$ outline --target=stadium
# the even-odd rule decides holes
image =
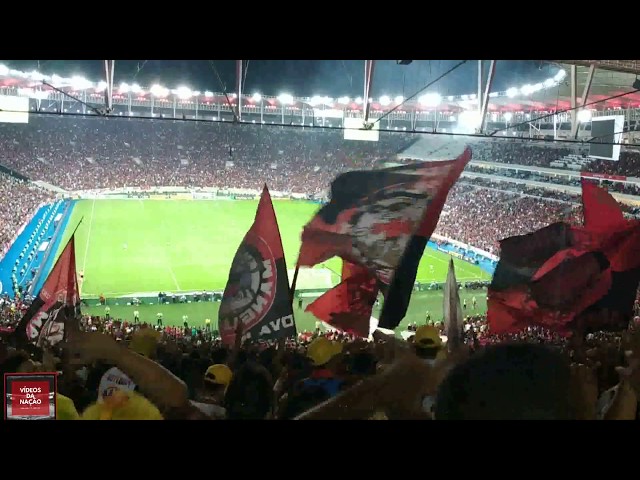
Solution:
[[[81,295],[90,314],[102,314],[105,307],[96,301],[105,296],[114,317],[131,318],[133,298],[141,300],[141,320],[153,322],[160,308],[169,324],[179,325],[184,312],[196,324],[217,316],[218,302],[203,302],[221,297],[232,257],[254,217],[261,185],[266,182],[273,196],[291,280],[300,245],[300,233],[327,194],[328,183],[340,172],[419,160],[453,158],[465,143],[473,147],[473,159],[451,192],[434,235],[419,267],[416,290],[405,324],[421,323],[427,313],[441,319],[441,300],[435,285],[443,283],[452,253],[460,282],[486,286],[494,270],[499,239],[533,230],[563,217],[579,221],[579,178],[589,176],[607,185],[630,214],[637,213],[640,181],[634,177],[640,156],[633,148],[623,148],[618,161],[590,159],[584,143],[534,142],[549,137],[561,140],[572,135],[571,114],[561,114],[526,124],[527,120],[572,103],[566,90],[567,79],[591,85],[593,99],[619,94],[626,75],[618,72],[613,90],[610,70],[597,69],[593,78],[584,78],[584,67],[561,64],[555,76],[542,83],[486,95],[486,132],[513,124],[492,138],[450,136],[446,133],[472,132],[474,105],[484,92],[447,98],[429,92],[385,117],[376,141],[348,140],[344,128],[363,116],[363,99],[253,95],[242,95],[241,122],[234,122],[237,94],[229,104],[224,94],[123,84],[113,88],[110,116],[98,115],[94,108],[103,100],[106,83],[77,78],[50,77],[0,68],[0,93],[6,102],[23,105],[0,125],[4,188],[21,189],[23,217],[5,223],[0,281],[10,298],[17,288],[31,296],[38,291],[74,229]],[[637,94],[624,97],[625,104],[605,101],[579,112],[581,121],[575,138],[589,135],[588,120],[620,112],[627,119],[622,142],[634,142]],[[313,269],[302,269],[296,290],[307,302],[338,283],[341,261],[335,258]],[[403,98],[370,99],[370,118],[373,122]],[[464,289],[462,298],[478,298],[478,313],[484,312],[486,295],[480,290]],[[300,310],[297,320],[304,330],[312,330],[316,318]],[[169,305],[157,306],[158,292],[173,296]],[[549,101],[549,90],[557,90],[557,96]],[[443,135],[420,135],[433,130]],[[286,128],[285,119],[298,128]]]

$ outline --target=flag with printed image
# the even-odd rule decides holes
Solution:
[[[384,169],[363,171],[353,171],[341,174],[332,182],[330,202],[321,208],[311,221],[304,227],[298,265],[311,267],[335,256],[365,268],[377,279],[386,298],[379,326],[391,329],[395,328],[405,316],[415,281],[418,265],[429,237],[433,233],[449,191],[471,158],[471,151],[468,147],[456,160],[428,161]]]
[[[268,189],[265,184],[258,206],[254,222],[241,243],[233,259],[228,280],[219,309],[219,329],[223,344],[234,345],[237,325],[240,321],[243,339],[252,341],[276,339],[295,336],[296,330],[291,302],[288,275],[280,234],[274,209]]]
[[[79,328],[80,314],[80,298],[76,273],[75,236],[73,234],[60,255],[38,294],[24,314],[14,333],[16,340],[22,344],[28,343],[40,347],[54,346],[65,338],[65,332]]]

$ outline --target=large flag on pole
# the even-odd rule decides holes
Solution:
[[[41,290],[23,316],[14,333],[16,340],[21,343],[34,343],[39,347],[45,347],[52,346],[64,339],[66,329],[78,328],[80,299],[77,280],[74,235],[72,235],[48,276]]]
[[[449,351],[453,351],[461,346],[463,341],[463,319],[458,286],[455,274],[453,259],[450,259],[449,268],[446,282],[444,288],[443,310],[445,330],[447,337],[447,347]]]
[[[287,269],[279,230],[275,213],[267,186],[265,184],[259,203],[254,222],[244,238],[234,257],[219,311],[219,329],[223,343],[234,344],[237,323],[242,322],[243,338],[248,340],[271,339],[295,336],[296,332],[290,295]]]
[[[583,193],[583,203],[585,211],[585,227],[572,227],[563,223],[557,223],[526,235],[511,237],[501,241],[501,255],[489,289],[488,318],[490,330],[494,333],[515,332],[531,325],[541,326],[563,333],[571,333],[579,325],[581,330],[625,328],[630,316],[640,277],[640,221],[620,220],[621,213],[613,208],[614,201],[605,190],[596,191],[589,185]]]
[[[370,334],[371,315],[378,293],[378,288],[376,279],[366,268],[343,261],[342,280],[339,284],[326,292],[304,309],[336,329],[356,335],[363,338],[368,338]]]
[[[470,159],[472,150],[467,149],[456,160],[423,162],[380,170],[346,172],[337,177],[331,185],[331,199],[303,229],[302,244],[298,262],[298,266],[313,266],[335,256],[368,269],[386,292],[384,309],[379,326],[386,328],[395,328],[404,317],[415,279],[418,265],[428,239],[434,230],[449,191]]]

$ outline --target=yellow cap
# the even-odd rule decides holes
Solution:
[[[151,328],[142,328],[132,335],[129,346],[130,349],[139,354],[147,357],[151,357],[155,356],[158,341],[162,334]]]
[[[86,420],[163,420],[163,417],[158,408],[143,396],[133,391],[118,390],[104,401],[100,403],[95,403],[89,406],[83,413],[81,419]]]
[[[60,394],[56,394],[56,420],[78,420],[80,417],[73,402],[70,398]]]
[[[319,337],[311,342],[307,349],[307,355],[311,360],[315,366],[321,366],[327,363],[335,356],[342,353],[343,346],[342,343],[329,341],[326,337]]]
[[[230,383],[233,375],[231,369],[227,365],[221,364],[216,364],[207,368],[205,375],[205,381],[215,384],[219,385],[223,385],[227,388]]]
[[[419,327],[415,333],[414,338],[414,345],[419,348],[440,348],[442,345],[442,339],[440,338],[439,331],[434,327],[430,325],[424,325]]]

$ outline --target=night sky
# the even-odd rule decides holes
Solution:
[[[287,93],[298,96],[326,95],[332,97],[348,96],[352,97],[363,96],[364,60],[249,60],[245,80],[244,91],[249,94],[256,92],[268,95]],[[195,90],[222,91],[221,80],[229,92],[235,91],[235,60],[116,60],[115,83],[137,83],[146,88],[156,83],[169,88],[185,86]],[[455,65],[460,60],[416,60],[409,66],[397,65],[395,60],[377,61],[374,76],[373,97],[402,95],[407,97]],[[12,68],[25,71],[37,70],[45,74],[56,74],[66,77],[79,75],[93,81],[104,80],[104,60],[0,60],[4,64]],[[545,80],[557,72],[557,67],[537,61],[505,61],[498,61],[493,91],[499,91]],[[471,60],[427,90],[445,95],[471,94],[477,92],[477,60]]]

